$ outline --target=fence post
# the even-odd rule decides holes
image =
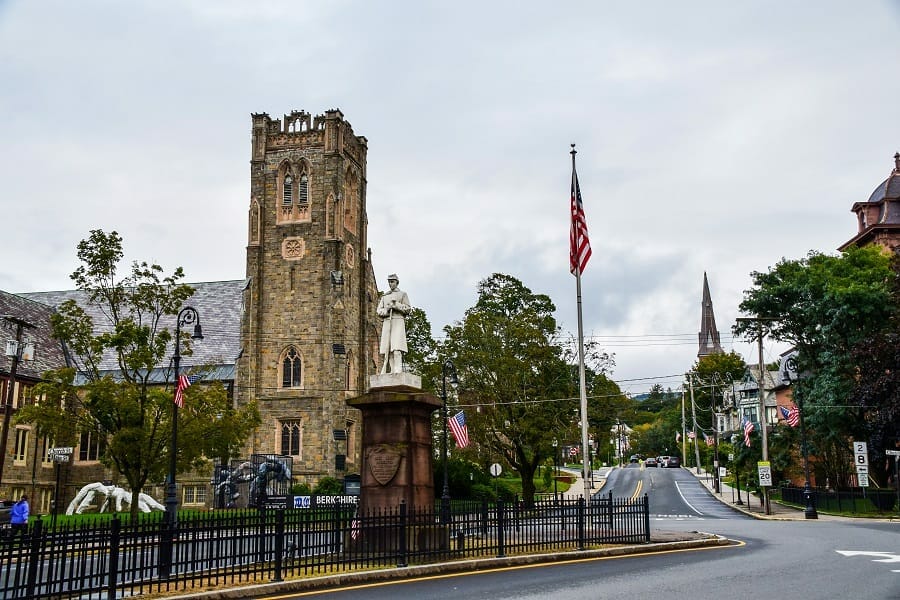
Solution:
[[[497,557],[501,558],[505,557],[505,510],[505,501],[498,499],[497,504],[497,524],[498,530],[497,534],[498,546],[498,552]]]
[[[613,520],[613,514],[614,516],[613,507],[613,497],[611,489],[608,494],[607,509],[608,518],[607,519],[609,528],[612,529],[614,525]]]
[[[275,555],[273,581],[278,582],[283,581],[282,571],[283,567],[285,527],[285,509],[283,507],[276,509],[274,551]]]
[[[578,500],[577,506],[578,550],[585,550],[585,500],[582,495]]]
[[[520,530],[520,503],[519,499],[518,494],[514,494],[514,527],[517,532]]]
[[[107,596],[108,600],[116,600],[116,593],[119,564],[119,556],[121,532],[121,522],[116,513],[111,522],[109,548],[109,563],[107,581]]]
[[[481,524],[481,531],[483,536],[487,536],[488,530],[488,520],[489,518],[488,503],[486,498],[482,499]]]
[[[27,578],[27,597],[31,598],[36,597],[35,592],[37,574],[42,565],[39,559],[39,552],[41,545],[41,538],[43,535],[43,521],[37,520],[32,528],[29,551]],[[9,537],[12,541],[12,532]]]
[[[649,505],[649,499],[646,493],[643,496],[643,512],[644,534],[644,541],[649,544],[650,541],[650,528]]]
[[[398,559],[397,567],[408,567],[407,534],[407,506],[404,499],[401,499],[399,509],[399,522]]]

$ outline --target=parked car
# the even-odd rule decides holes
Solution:
[[[670,457],[668,455],[665,455],[657,457],[657,466],[661,468],[667,467],[667,463]]]
[[[658,463],[656,457],[650,457],[645,460],[645,467],[657,467]]]
[[[681,467],[681,459],[677,456],[667,456],[665,461],[659,465],[662,467],[671,468],[677,468]]]

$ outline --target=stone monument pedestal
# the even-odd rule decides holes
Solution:
[[[373,375],[372,386],[366,394],[347,400],[348,405],[360,410],[362,414],[362,458],[360,504],[361,513],[382,509],[396,510],[403,500],[410,511],[434,506],[433,460],[431,426],[431,413],[442,406],[441,399],[421,391],[417,377],[405,373]]]

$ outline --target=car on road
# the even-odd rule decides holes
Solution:
[[[631,455],[629,459],[630,463],[639,463],[641,459],[640,455],[634,454],[636,455]]]
[[[666,456],[664,462],[660,463],[660,467],[669,468],[677,468],[681,467],[681,459],[677,456]]]
[[[5,536],[9,533],[12,507],[14,506],[15,502],[11,500],[0,500],[0,535]]]
[[[665,467],[667,462],[670,457],[667,455],[657,456],[657,466],[661,468]]]
[[[658,462],[656,458],[657,457],[650,457],[645,460],[645,467],[656,467],[658,466]]]

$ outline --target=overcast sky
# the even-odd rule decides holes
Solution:
[[[900,6],[886,1],[751,2],[626,2],[230,1],[0,0],[0,171],[4,253],[0,265],[0,289],[12,292],[70,289],[76,245],[93,228],[120,231],[128,257],[184,267],[190,282],[244,278],[252,112],[278,117],[296,108],[317,114],[336,107],[369,143],[367,205],[373,261],[381,289],[388,273],[397,272],[413,303],[426,311],[437,334],[475,302],[477,282],[495,272],[511,274],[555,302],[563,331],[576,332],[575,279],[568,273],[570,143],[577,143],[577,166],[594,254],[583,277],[584,331],[617,356],[613,378],[636,394],[657,382],[676,388],[696,358],[703,273],[707,272],[723,345],[756,362],[755,348],[729,334],[751,273],[814,250],[830,252],[857,233],[851,209],[890,174],[900,142],[898,57],[900,53]],[[785,348],[766,344],[767,362]]]

